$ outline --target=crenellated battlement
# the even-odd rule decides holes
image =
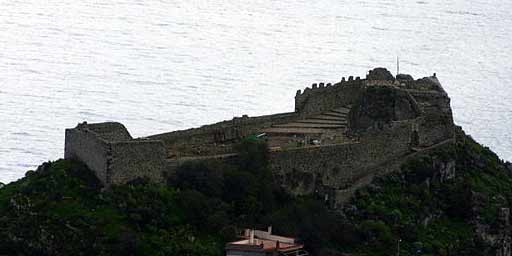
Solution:
[[[308,116],[317,114],[327,110],[352,104],[360,96],[360,92],[369,86],[389,86],[409,90],[429,91],[434,92],[445,93],[442,87],[437,79],[436,75],[415,80],[410,75],[400,74],[395,77],[388,71],[383,68],[378,68],[370,70],[364,79],[358,76],[354,78],[354,76],[342,77],[341,81],[333,84],[329,83],[313,83],[310,87],[306,87],[303,91],[297,90],[295,98],[295,112],[302,116]]]
[[[302,90],[297,90],[296,94],[297,96],[304,95],[310,93],[327,92],[332,89],[338,87],[348,85],[364,85],[364,80],[359,77],[355,78],[351,76],[347,81],[344,76],[341,81],[338,82],[333,84],[324,82],[314,83],[309,87],[307,87]]]
[[[341,81],[333,84],[331,83],[313,83],[310,87],[306,87],[303,91],[299,90],[296,92],[295,101],[295,112],[304,117],[314,115],[338,107],[340,107],[352,104],[354,100],[358,97],[359,93],[366,85],[366,80],[359,77],[349,76],[348,78],[342,77]]]

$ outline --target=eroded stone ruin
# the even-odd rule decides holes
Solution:
[[[210,159],[228,159],[237,158],[232,146],[247,136],[262,136],[267,140],[270,148],[270,164],[276,181],[288,191],[297,195],[316,193],[323,197],[332,207],[336,207],[350,196],[358,187],[369,183],[374,175],[396,170],[405,158],[454,141],[454,128],[450,100],[435,75],[416,80],[409,75],[393,75],[384,68],[377,68],[368,72],[365,79],[351,77],[343,78],[337,83],[319,83],[296,93],[294,112],[254,117],[245,116],[197,128],[154,135],[143,138],[133,138],[122,124],[113,122],[91,124],[83,123],[74,128],[66,130],[65,157],[81,160],[92,170],[107,188],[112,184],[123,184],[143,176],[154,182],[162,182],[173,174],[179,165],[187,161],[202,161]]]

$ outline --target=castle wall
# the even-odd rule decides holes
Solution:
[[[79,124],[75,129],[66,129],[65,148],[65,158],[78,160],[86,164],[96,175],[101,182],[107,187],[113,184],[124,184],[131,180],[141,177],[147,177],[154,182],[162,182],[166,165],[164,161],[166,155],[166,151],[164,145],[161,141],[143,140],[132,140],[124,125],[117,123],[110,123],[88,124]]]
[[[161,141],[157,141],[133,140],[135,141],[117,142],[110,144],[111,153],[110,151],[111,162],[109,169],[111,175],[110,179],[113,184],[123,184],[139,177],[147,177],[153,182],[159,183],[164,181],[163,180],[165,169],[165,160],[166,151],[164,145]]]
[[[101,139],[93,132],[85,130],[81,130],[74,128],[76,129],[66,129],[65,134],[65,142],[64,159],[73,159],[78,160],[86,164],[90,170],[92,170],[103,184],[107,184],[107,157],[109,148],[108,143]]]
[[[417,103],[414,99],[407,91],[398,89],[395,87],[389,86],[378,85],[374,86],[368,86],[361,96],[351,109],[350,116],[350,128],[352,132],[363,132],[372,127],[395,121],[412,120],[416,118],[421,114],[421,110]]]
[[[446,93],[442,87],[439,81],[436,77],[425,77],[420,79],[414,80],[400,81],[401,88],[402,87],[406,87],[404,88],[414,90],[429,91],[436,91],[444,93]]]
[[[223,161],[236,161],[236,155],[232,153],[232,143],[244,137],[258,132],[273,125],[286,123],[348,105],[353,105],[350,115],[350,140],[355,142],[344,144],[314,146],[270,152],[270,165],[277,182],[293,194],[300,195],[315,193],[330,196],[349,187],[356,181],[371,178],[379,167],[410,153],[412,147],[421,149],[454,137],[454,127],[449,98],[435,77],[426,78],[414,81],[407,80],[403,81],[388,79],[390,75],[379,71],[368,77],[383,77],[389,80],[365,80],[349,78],[335,85],[316,85],[302,92],[298,91],[295,100],[296,112],[254,117],[244,117],[186,130],[154,135],[147,138],[134,140],[122,124],[111,122],[96,124],[79,124],[75,129],[66,129],[65,159],[77,159],[85,163],[107,187],[113,184],[123,184],[135,179],[145,177],[156,183],[164,182],[166,177],[173,174],[177,167],[185,161],[201,161],[215,159]]]
[[[123,124],[116,122],[103,122],[105,123],[86,124],[88,130],[95,132],[97,136],[98,136],[104,140],[109,141],[125,141],[132,140],[132,136],[131,136],[126,128]]]
[[[326,187],[334,189],[341,189],[351,184],[353,180],[358,179],[367,175],[372,172],[371,166],[379,164],[392,158],[404,155],[410,152],[410,147],[412,128],[412,122],[396,122],[381,130],[369,131],[368,135],[363,138],[357,143],[343,144],[327,146],[314,147],[292,150],[272,152],[270,158],[271,168],[275,176],[277,181],[293,194],[301,195],[313,193]]]
[[[452,114],[450,106],[450,99],[444,92],[432,91],[408,90],[409,92],[415,99],[421,107],[422,113],[422,118],[418,125],[418,130],[420,145],[423,146],[429,146],[454,137],[454,127]]]
[[[343,81],[332,86],[324,86],[322,83],[319,88],[315,83],[312,88],[306,88],[302,93],[298,90],[295,100],[295,111],[302,116],[308,116],[317,114],[331,110],[335,108],[353,104],[357,101],[364,89],[364,80],[352,80],[348,81]]]
[[[280,124],[289,122],[298,118],[298,115],[294,113],[283,113],[281,114],[270,115],[255,117],[247,117],[235,118],[232,120],[220,122],[215,124],[207,125],[201,127],[150,136],[148,138],[157,140],[161,140],[168,146],[174,144],[184,143],[189,144],[200,144],[221,143],[227,141],[235,140],[257,132],[262,129],[267,128],[275,124]]]

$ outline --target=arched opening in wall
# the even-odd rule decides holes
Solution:
[[[419,137],[418,130],[417,132],[416,130],[412,132],[411,137],[411,143],[410,141],[411,147],[418,147],[419,145]]]

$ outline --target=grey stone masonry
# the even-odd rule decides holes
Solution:
[[[414,153],[441,145],[453,140],[455,128],[450,105],[450,99],[435,76],[414,80],[410,75],[400,74],[396,79],[385,68],[377,68],[369,72],[365,78],[350,76],[334,84],[321,82],[296,92],[294,112],[254,117],[245,116],[197,128],[154,135],[144,138],[134,139],[122,124],[114,122],[91,124],[83,123],[65,131],[65,158],[81,160],[91,169],[107,188],[114,184],[124,184],[139,178],[146,178],[153,182],[161,183],[173,175],[182,162],[215,159],[232,162],[237,156],[233,148],[243,137],[254,136],[268,140],[270,147],[270,166],[276,182],[289,192],[296,195],[321,194],[333,205],[346,198],[350,186],[358,182],[370,180],[378,171],[396,169],[401,159]],[[455,173],[454,167],[446,166],[446,180]]]
[[[85,122],[72,129],[66,129],[65,140],[65,152],[64,157],[67,159],[75,159],[84,162],[96,175],[103,184],[108,187],[112,184],[123,184],[128,182],[137,178],[147,178],[154,182],[162,182],[165,170],[165,148],[163,142],[156,140],[138,139],[134,140],[122,124],[113,122],[94,124],[87,124]]]

